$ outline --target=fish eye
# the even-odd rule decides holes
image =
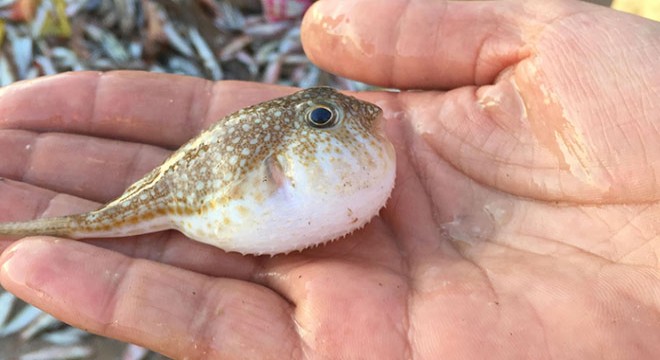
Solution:
[[[333,126],[337,124],[339,119],[338,113],[330,107],[326,105],[316,105],[311,107],[307,112],[307,120],[310,125],[316,128],[328,128]]]

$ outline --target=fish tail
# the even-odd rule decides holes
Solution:
[[[55,236],[76,237],[73,235],[83,229],[82,220],[82,215],[67,216],[37,219],[28,221],[18,222],[0,223],[0,236],[19,237],[40,235]]]

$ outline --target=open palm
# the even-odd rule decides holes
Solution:
[[[579,2],[423,2],[366,0],[347,2],[323,0],[309,10],[302,34],[309,57],[331,71],[383,86],[447,91],[359,94],[384,108],[388,133],[398,151],[397,184],[386,208],[364,229],[325,246],[276,257],[241,256],[190,241],[174,231],[125,239],[78,242],[48,237],[2,243],[0,282],[10,291],[70,323],[97,333],[141,344],[175,358],[646,358],[660,356],[660,183],[660,142],[659,125],[660,75],[654,67],[660,57],[660,25]],[[19,84],[0,90],[0,186],[0,222],[89,210],[112,198],[160,162],[173,149],[218,118],[241,107],[292,92],[287,89],[239,82],[210,83],[199,79],[129,72],[67,74]]]

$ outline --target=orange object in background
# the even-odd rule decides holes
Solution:
[[[10,20],[17,21],[29,21],[33,19],[36,11],[36,9],[40,2],[40,0],[17,0],[12,6],[10,16]]]

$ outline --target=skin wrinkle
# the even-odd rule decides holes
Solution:
[[[410,263],[405,249],[399,241],[394,241],[392,242],[400,254],[401,254],[399,263],[395,268],[392,263],[392,267],[387,267],[388,263],[381,264],[379,265],[385,268],[389,271],[402,277],[407,280],[411,280]],[[387,222],[379,219],[379,222],[382,226],[386,234],[385,238],[391,239],[395,239],[399,238],[397,235],[396,230]]]
[[[640,209],[638,213],[636,214],[622,226],[614,231],[604,242],[609,240],[612,244],[614,248],[614,252],[617,256],[616,257],[612,256],[614,261],[619,261],[625,258],[631,254],[649,245],[649,243],[654,239],[649,239],[634,247],[625,252],[621,252],[617,249],[618,241],[616,241],[620,233],[627,229],[628,227],[632,227],[640,236],[645,232],[636,225],[635,219],[639,218],[644,213],[650,209],[652,209],[652,205],[648,205],[644,208]]]
[[[557,251],[553,253],[547,252],[536,252],[529,248],[517,247],[513,244],[518,241],[502,242],[495,238],[491,239],[491,242],[496,245],[521,252],[531,254],[553,258],[564,256],[568,248],[574,251],[579,255],[583,255],[595,258],[607,262],[614,263],[614,261],[592,252],[586,250],[570,243],[561,241],[550,237],[547,237],[534,234],[527,234],[520,231],[516,233],[516,238],[521,238],[526,237],[538,240],[541,240],[555,244],[562,252]],[[574,257],[576,254],[572,254]]]
[[[145,150],[146,145],[144,144],[134,143],[138,146],[134,156],[130,156],[130,162],[126,168],[125,173],[123,184],[123,188],[126,189],[133,183],[145,175],[144,170],[139,168],[138,164],[142,162],[138,159],[145,155],[143,154]],[[115,197],[121,195],[121,192],[117,193],[118,194],[113,194],[110,198],[106,199],[102,199],[102,201],[108,201]]]
[[[492,37],[496,36],[495,33],[491,33],[482,38],[477,46],[476,56],[476,60],[474,62],[472,70],[473,80],[473,84],[480,85],[494,85],[496,80],[501,74],[503,70],[507,69],[507,66],[503,66],[501,71],[497,73],[490,79],[483,82],[479,81],[480,73],[479,69],[481,65],[485,62],[485,58],[484,54],[485,48],[489,43],[489,41]],[[480,86],[475,86],[475,95]]]
[[[115,296],[107,303],[115,305],[107,312],[106,318],[109,320],[105,324],[109,330],[103,332],[112,334],[121,340],[128,341],[130,333],[134,333],[137,329],[127,324],[131,321],[125,316],[140,311],[126,306],[125,302],[119,301],[119,299],[127,299],[123,294],[133,293],[132,300],[137,300],[140,305],[145,303],[149,298],[144,292],[132,290],[136,285],[140,285],[146,277],[138,275],[143,273],[141,269],[149,266],[147,260],[141,259],[133,259],[126,257],[122,257],[121,263],[123,271],[120,274],[120,279],[117,283],[117,288],[113,293]],[[163,279],[161,284],[166,284],[168,288],[173,288],[178,289],[178,279]],[[155,307],[160,313],[167,313],[171,317],[175,314],[168,310],[169,303],[164,303],[163,306]],[[137,345],[148,346],[147,343],[142,342]],[[118,311],[121,311],[121,322],[118,315]],[[193,311],[188,315],[193,315]]]
[[[194,334],[190,339],[196,339],[196,345],[192,348],[198,352],[198,357],[202,358],[201,354],[217,354],[222,353],[221,349],[215,349],[213,338],[217,336],[224,336],[227,334],[217,334],[212,326],[216,323],[205,321],[210,317],[216,317],[215,312],[219,306],[217,292],[223,293],[221,291],[217,291],[218,285],[213,283],[213,279],[206,279],[203,283],[203,287],[197,291],[196,297],[196,309],[205,309],[205,311],[198,311],[192,312],[193,318],[189,323],[189,325],[187,333]],[[197,344],[203,344],[203,348],[199,348]],[[196,325],[192,329],[190,325]]]
[[[590,131],[597,131],[599,136],[602,136],[604,142],[608,151],[614,151],[616,147],[611,144],[615,144],[610,137],[614,135],[612,131],[604,131],[618,127],[620,128],[628,124],[623,124],[617,125],[614,121],[614,117],[607,116],[602,118],[601,119],[600,126]],[[624,146],[631,147],[635,142],[631,141],[630,135],[624,131],[620,131],[620,137],[625,142]],[[636,135],[639,136],[639,133]],[[610,174],[607,175],[611,176]]]
[[[603,238],[591,245],[604,246],[608,246],[604,249],[597,249],[590,251],[585,248],[581,248],[582,251],[606,260],[610,262],[616,262],[618,252],[617,248],[618,242],[607,243],[607,238]],[[594,218],[585,210],[581,210],[581,213],[590,220]],[[603,222],[605,228],[611,229],[613,227],[608,223]],[[626,221],[622,226],[622,228],[628,227],[626,224],[630,222],[630,220],[626,220]]]
[[[177,144],[174,144],[170,150],[176,151],[179,147],[190,139],[195,138],[200,132],[208,128],[210,124],[206,119],[209,119],[210,99],[216,95],[215,90],[215,83],[205,79],[202,83],[195,86],[189,96],[185,101],[187,110],[184,124],[186,131],[185,140]],[[220,118],[219,117],[212,119],[212,122],[216,121]],[[179,102],[179,99],[174,100]]]
[[[296,300],[292,297],[285,291],[269,276],[263,276],[265,270],[263,270],[263,262],[255,261],[254,264],[254,270],[250,271],[250,276],[243,280],[252,282],[260,285],[272,291],[280,297],[284,302],[288,304],[291,309],[290,317],[293,319],[296,319],[295,310],[298,306]],[[307,265],[310,263],[304,263],[297,267],[303,267],[303,265]]]
[[[123,257],[121,261],[117,263],[114,269],[107,271],[111,274],[121,274],[119,280],[112,283],[114,286],[114,291],[108,293],[113,295],[110,297],[105,297],[103,304],[100,308],[102,309],[101,312],[96,315],[96,319],[105,319],[105,321],[99,323],[99,329],[87,329],[87,331],[102,333],[114,333],[121,334],[121,329],[124,327],[115,321],[116,317],[117,306],[119,302],[118,300],[125,291],[129,293],[126,283],[130,269],[137,260],[126,257]],[[116,328],[118,331],[111,330]]]
[[[641,112],[640,117],[644,119],[653,119],[652,114],[650,111],[656,104],[650,99],[648,95],[639,95],[640,107]],[[652,84],[650,83],[650,79],[646,78],[641,79],[643,87],[650,89],[652,89]],[[654,133],[658,134],[657,122],[649,121],[647,123],[654,132]],[[655,97],[660,97],[659,95]]]
[[[494,131],[490,131],[485,135],[483,140],[481,144],[474,145],[468,144],[473,151],[477,151],[482,153],[486,156],[486,152],[483,149],[484,145],[489,143],[492,140],[495,133]],[[518,164],[514,162],[509,160],[512,157],[508,156],[499,155],[499,152],[494,155],[496,156],[491,156],[489,160],[493,161],[497,163],[505,164],[506,163],[511,164],[508,166],[515,166],[520,167],[524,165]],[[479,114],[485,117],[485,114]],[[515,151],[514,149],[510,151]]]
[[[61,197],[67,194],[54,193],[50,193],[53,195],[44,201],[43,200],[39,202],[38,203],[33,214],[32,218],[41,218],[51,207],[54,202]],[[37,187],[40,189],[44,189],[45,188]],[[44,190],[48,190],[50,189],[46,189]]]
[[[293,336],[293,340],[294,344],[291,348],[291,353],[290,351],[288,359],[301,359],[303,352],[303,343],[302,338],[298,331],[299,328],[295,319],[295,304],[292,304],[287,301],[288,307],[282,307],[281,309],[284,314],[292,321],[289,322],[290,326],[289,327],[291,335],[296,334],[299,336]],[[275,295],[279,295],[276,291]]]
[[[200,130],[205,129],[214,121],[219,119],[214,119],[210,122],[207,120],[211,118],[210,113],[210,100],[218,96],[217,91],[216,83],[206,80],[201,84],[196,86],[192,96],[188,100],[188,105],[187,118],[184,124],[188,124],[191,126],[187,130],[189,136],[186,138],[193,138],[198,134]],[[195,107],[201,104],[203,105],[201,111]],[[177,146],[170,150],[175,150],[179,147]],[[195,114],[192,112],[199,112],[199,114]],[[221,84],[219,81],[217,84]]]
[[[455,245],[454,247],[464,261],[470,264],[480,273],[481,273],[484,280],[485,288],[489,290],[489,293],[487,297],[490,301],[492,297],[494,299],[491,301],[496,303],[501,304],[503,300],[496,290],[496,287],[492,278],[489,274],[489,271],[485,267],[480,265],[474,260],[464,255],[468,253],[461,253]],[[500,315],[501,315],[500,307],[497,307]]]
[[[549,13],[538,13],[538,12],[529,13],[533,19],[531,20],[526,17],[522,18],[528,22],[521,22],[520,26],[525,36],[523,38],[523,43],[528,44],[536,44],[540,42],[539,39],[543,36],[547,29],[553,29],[555,24],[556,23],[565,21],[578,14],[587,14],[594,11],[592,9],[585,11],[584,9],[567,12],[565,8],[561,10],[556,10]],[[546,18],[542,18],[538,15],[548,15],[550,13],[551,17]],[[536,55],[535,47],[531,50],[534,50],[532,55]]]
[[[601,216],[600,213],[596,212],[592,214],[590,214],[583,210],[581,210],[581,213],[586,216],[587,216],[591,219],[594,219],[600,222],[600,224],[604,225],[605,226],[609,226],[610,224],[610,222]]]
[[[406,358],[412,359],[415,353],[413,344],[415,344],[415,335],[411,320],[414,308],[414,294],[411,293],[411,288],[407,285],[409,282],[405,285],[407,289],[406,288],[404,303],[405,311],[404,316],[401,320],[402,330],[401,335],[406,340],[403,342],[405,346],[402,355]],[[410,279],[410,268],[406,267],[406,277]],[[410,262],[406,261],[404,262],[406,265]]]
[[[646,243],[640,245],[629,249],[628,251],[620,251],[618,248],[616,243],[614,243],[613,247],[615,248],[614,251],[617,256],[612,256],[612,260],[618,264],[625,264],[624,260],[629,256],[635,253],[635,252],[643,250],[648,244]],[[616,240],[612,237],[610,237],[605,240]]]
[[[108,78],[109,74],[100,71],[97,75],[97,79],[94,83],[94,87],[93,91],[94,95],[92,98],[91,106],[89,106],[89,110],[87,116],[84,117],[85,119],[89,119],[89,121],[84,122],[87,126],[86,130],[82,131],[86,134],[91,134],[95,133],[93,130],[97,125],[100,120],[99,116],[95,116],[95,114],[100,114],[100,109],[98,109],[100,89],[101,82]],[[97,123],[96,125],[94,124],[95,120]]]
[[[273,291],[276,296],[283,298],[288,306],[280,308],[283,314],[289,319],[293,319],[295,315],[295,308],[296,304],[290,302],[285,298],[278,293],[270,289],[267,290]],[[303,348],[302,337],[297,335],[297,340],[294,335],[294,346],[292,346],[291,351],[292,359],[298,359],[302,358],[303,351],[302,346]],[[298,334],[298,329],[297,322],[291,321],[288,326],[291,334]]]
[[[529,309],[528,314],[530,311],[533,315],[533,319],[537,319],[536,324],[538,324],[537,329],[541,328],[541,333],[543,341],[543,349],[539,351],[535,350],[535,352],[539,353],[543,353],[550,354],[550,359],[559,358],[552,355],[551,351],[552,347],[548,342],[548,337],[547,333],[546,328],[543,324],[544,323],[540,314],[544,312],[538,310],[533,304],[533,303],[524,297],[521,297],[521,300],[526,299],[527,301],[527,309]]]
[[[260,303],[256,303],[249,301],[252,299],[242,299],[232,295],[227,296],[224,288],[217,284],[209,284],[212,291],[204,291],[204,293],[211,295],[204,304],[209,311],[210,316],[217,316],[214,314],[220,310],[221,314],[231,314],[227,316],[234,317],[233,313],[234,309],[245,308],[252,310],[247,313],[247,324],[252,324],[255,320],[259,321],[260,326],[265,325],[260,317],[263,310]],[[277,312],[280,317],[291,319],[293,312],[292,306],[285,302],[278,293],[266,287],[253,287],[254,292],[268,293],[268,296],[277,298],[277,303],[269,310],[273,312]],[[215,336],[220,337],[228,335],[217,332],[214,325],[227,329],[226,324],[222,321],[218,323],[214,324],[207,322],[201,321],[200,333],[204,336],[209,339],[208,343],[213,344],[212,338]],[[292,322],[288,322],[286,327],[290,335],[297,333]],[[246,283],[245,286],[252,286],[252,284]],[[288,341],[293,336],[288,336]],[[257,336],[262,334],[253,334]],[[262,331],[265,329],[257,329]],[[293,341],[297,343],[300,341]]]
[[[273,258],[271,257],[259,257],[251,262],[252,268],[248,272],[249,276],[244,280],[256,283],[267,287],[272,289],[278,293],[289,303],[293,305],[295,301],[289,297],[281,288],[278,288],[276,284],[271,277],[267,275],[269,273],[266,269]],[[298,266],[306,265],[306,263],[303,263]]]
[[[105,72],[97,71],[89,71],[86,75],[92,76],[92,74],[96,77],[96,81],[94,81],[92,92],[94,95],[91,99],[91,103],[85,108],[89,110],[84,115],[80,114],[79,118],[90,120],[88,121],[84,121],[81,130],[74,130],[74,132],[69,132],[62,129],[58,129],[57,132],[62,132],[68,134],[72,134],[91,135],[95,133],[94,129],[96,126],[95,121],[99,121],[98,117],[94,116],[98,111],[100,82],[107,76]],[[80,121],[77,125],[80,126]],[[61,119],[60,115],[57,117]]]
[[[643,109],[643,105],[639,103],[630,103],[627,101],[625,102],[619,102],[617,105],[617,109],[623,109],[624,113],[628,115],[627,117],[634,118],[638,116],[638,109]],[[619,77],[626,79],[626,82],[634,82],[635,78],[637,77],[634,71],[627,64],[623,64],[621,68],[616,69],[617,71],[615,74]],[[617,98],[625,99],[625,94],[622,89],[618,88],[614,88],[617,93]],[[640,101],[637,97],[634,101]],[[639,126],[636,126],[638,132],[639,130]],[[642,138],[640,134],[636,134],[641,138]],[[595,93],[595,90],[590,93]]]
[[[30,151],[27,157],[27,161],[25,162],[21,173],[18,177],[18,181],[27,183],[31,183],[29,174],[33,164],[36,151],[41,144],[44,134],[42,134],[27,130],[23,130],[34,136],[30,143]]]
[[[617,241],[618,235],[629,227],[632,227],[635,231],[636,229],[641,239],[644,233],[643,229],[639,228],[636,224],[636,220],[644,215],[644,213],[648,211],[653,208],[653,205],[649,204],[635,212],[635,214],[629,219],[619,228],[613,231],[613,232],[609,238],[611,240],[613,251],[617,256],[612,256],[613,260],[617,260],[626,256],[638,249],[649,244],[653,240],[650,238],[645,239],[642,243],[626,252],[620,253],[617,248],[621,243],[621,241]],[[601,219],[604,224],[610,224],[603,219]],[[609,239],[604,239],[603,242],[605,242]]]
[[[401,35],[400,37],[402,23],[406,18],[405,16],[409,8],[410,3],[414,0],[406,0],[406,3],[402,4],[402,8],[395,17],[395,25],[391,34],[396,40],[394,43],[394,48],[397,49],[401,40]],[[387,58],[391,64],[389,67],[385,67],[389,70],[387,75],[385,77],[385,81],[386,87],[392,87],[396,83],[396,79],[398,79],[398,75],[395,70],[401,66],[397,63],[400,58],[396,56],[391,56]],[[404,76],[405,79],[405,73]]]
[[[414,354],[412,347],[413,341],[413,333],[411,330],[412,326],[410,321],[412,310],[411,304],[414,297],[410,290],[411,288],[408,286],[409,282],[405,281],[400,281],[406,289],[402,295],[403,308],[405,308],[404,315],[400,320],[401,330],[397,332],[401,340],[401,342],[404,346],[402,350],[401,358],[411,358],[412,354]],[[399,279],[403,278],[406,279],[411,279],[409,272],[403,276],[399,273],[397,273]],[[397,323],[396,322],[392,322],[393,327],[396,327]],[[409,271],[408,267],[403,271]],[[407,265],[407,260],[403,262]],[[401,257],[405,259],[405,256]]]
[[[411,165],[417,170],[416,172],[420,175],[416,179],[419,183],[423,184],[422,186],[426,195],[428,201],[427,208],[435,210],[431,199],[433,199],[433,195],[430,191],[433,187],[429,187],[430,183],[429,179],[432,177],[428,175],[429,171],[428,168],[430,167],[426,161],[427,165],[423,166],[421,164],[426,162],[418,160],[420,155],[421,155],[421,151],[413,151],[414,147],[410,145],[410,151],[408,155],[411,161]],[[426,150],[430,153],[435,153],[432,148]],[[433,215],[437,214],[437,211],[431,211]]]
[[[651,174],[653,183],[656,185],[656,190],[660,185],[660,181],[659,183],[658,179],[656,175],[656,172],[651,169],[652,170],[648,172]],[[651,166],[648,167],[651,168]]]
[[[466,141],[461,141],[461,146],[467,146],[474,152],[490,155],[491,153],[485,151],[479,146],[475,144],[470,143]],[[505,164],[509,166],[518,166],[522,167],[524,164],[517,164],[508,160],[502,160],[499,158],[492,157],[488,160],[495,162]],[[449,159],[441,155],[440,152],[436,151],[439,157],[445,162],[450,164],[458,170],[456,171],[462,172],[460,167],[453,162]],[[443,127],[443,133],[446,136],[453,135],[454,138],[459,139],[463,138],[447,127]],[[437,147],[431,144],[429,140],[436,140],[423,135],[422,139],[427,142],[429,146],[433,149]],[[487,119],[491,117],[481,110],[479,110],[480,115]],[[491,123],[495,124],[498,122],[489,119]],[[474,101],[476,104],[477,100],[475,97]],[[458,153],[463,153],[463,151],[458,151]],[[552,169],[552,167],[548,167],[548,169]],[[476,90],[474,93],[476,94]]]
[[[473,69],[473,83],[479,88],[485,85],[495,85],[498,81],[504,72],[513,66],[530,58],[531,54],[523,50],[528,47],[520,38],[516,40],[521,43],[516,47],[515,52],[511,50],[511,54],[501,55],[501,51],[495,51],[492,49],[497,49],[500,42],[500,36],[505,36],[512,33],[511,29],[502,29],[502,23],[496,23],[494,31],[489,32],[486,36],[482,38],[477,48],[476,54],[476,59]],[[500,70],[491,76],[487,76],[488,72],[486,70],[480,71],[481,68],[487,69],[494,67],[497,63]],[[514,29],[520,32],[520,28],[517,24]],[[511,59],[503,63],[502,59]]]
[[[435,45],[440,43],[440,41],[438,40],[441,33],[440,31],[444,23],[441,19],[437,19],[440,21],[434,22],[434,24],[435,28],[433,32],[433,36],[431,39],[430,43]],[[441,48],[440,46],[433,46],[431,50],[431,58],[441,58],[438,54]]]
[[[302,341],[302,337],[298,336],[296,340],[296,346],[291,349],[291,353],[289,353],[288,359],[297,360],[302,359],[306,356],[304,356],[305,352],[303,348],[304,345]],[[296,329],[292,330],[296,333],[297,333],[297,327],[293,321],[292,322],[292,326]]]
[[[409,121],[405,121],[407,111],[400,101],[396,101],[393,103],[399,106],[393,111],[390,113],[397,114],[404,114],[396,119],[400,130],[399,133],[404,134],[398,139],[403,139],[403,145],[399,147],[398,142],[395,146],[399,149],[403,148],[406,151],[410,151],[409,142],[411,137],[412,127]],[[419,179],[415,174],[411,174],[404,177],[397,175],[396,181],[399,188],[407,188],[406,183],[410,181],[419,180]],[[388,201],[390,207],[394,208],[398,207],[400,193],[393,193]],[[396,235],[395,239],[403,239],[403,234],[396,231],[396,227],[392,227],[392,231]],[[397,247],[403,249],[402,245],[399,241],[395,241]],[[398,124],[407,124],[408,126],[403,126]]]
[[[169,231],[164,232],[160,232],[155,234],[155,238],[153,241],[149,241],[149,246],[144,248],[146,256],[139,255],[146,259],[153,260],[165,264],[172,263],[173,261],[168,261],[167,256],[169,255],[167,249],[173,245],[172,237],[177,235],[176,233]],[[134,243],[135,245],[134,249],[137,250],[140,246],[146,242],[139,241]],[[134,253],[130,255],[135,258],[138,254]]]
[[[652,164],[653,162],[648,156],[648,152],[646,149],[646,144],[642,141],[643,137],[641,133],[641,130],[639,126],[634,126],[635,132],[636,136],[637,134],[638,141],[635,143],[638,143],[640,147],[641,147],[640,152],[644,158],[644,163],[648,164]],[[650,171],[650,173],[655,175],[655,171]],[[609,176],[609,171],[606,167],[607,172],[608,170],[608,174]],[[615,150],[611,146],[610,149]]]

